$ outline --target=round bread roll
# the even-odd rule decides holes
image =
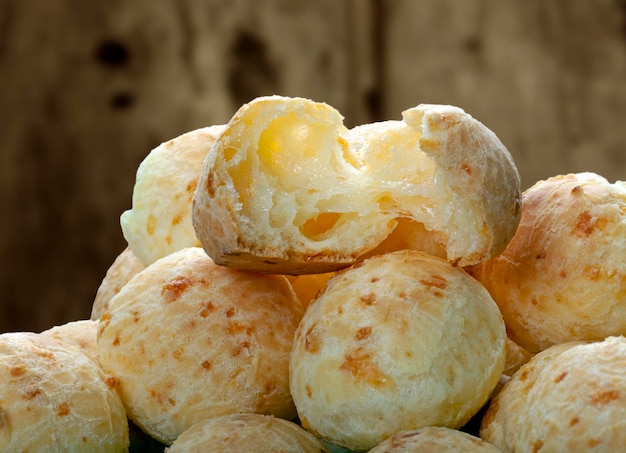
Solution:
[[[26,332],[0,334],[0,450],[4,452],[113,452],[127,452],[129,447],[128,422],[124,408],[115,388],[118,382],[103,372],[94,362],[76,348],[61,342],[49,336]]]
[[[134,254],[146,266],[160,258],[180,249],[200,245],[194,231],[191,220],[192,197],[198,181],[204,160],[216,137],[223,130],[224,126],[217,125],[191,131],[160,145],[151,151],[138,167],[132,198],[132,208],[122,213],[120,221],[123,234]]]
[[[483,418],[479,436],[506,452],[542,451],[575,452],[612,452],[623,451],[626,444],[626,380],[624,376],[624,365],[626,361],[626,340],[622,337],[610,337],[603,341],[586,343],[578,342],[564,343],[550,347],[536,355],[516,373],[490,403]]]
[[[130,279],[137,273],[146,268],[145,265],[137,258],[128,246],[116,258],[107,271],[96,293],[91,312],[90,319],[95,320],[99,319],[108,308],[110,301]]]
[[[535,353],[555,344],[572,341],[601,340],[608,336],[626,334],[626,213],[626,182],[610,183],[604,178],[591,172],[558,176],[538,182],[524,192],[522,218],[516,234],[502,254],[469,270],[485,286],[501,309],[511,339],[529,351]]]
[[[98,358],[103,369],[116,377],[120,383],[119,390],[130,419],[147,433],[164,444],[170,444],[184,431],[197,422],[209,417],[241,412],[255,412],[290,419],[296,415],[289,389],[288,366],[294,333],[304,311],[285,276],[266,275],[240,271],[216,265],[200,248],[185,248],[158,260],[133,277],[112,300],[109,309],[100,320],[98,334]]]
[[[328,105],[301,98],[270,96],[258,98],[240,108],[227,125],[206,157],[193,200],[192,220],[198,239],[216,263],[237,268],[280,274],[327,273],[346,267],[372,251],[391,235],[401,219],[405,219],[398,236],[411,237],[407,246],[429,252],[435,250],[449,261],[462,265],[479,263],[501,252],[513,235],[520,217],[521,197],[519,175],[510,154],[492,131],[457,107],[441,105],[421,105],[403,112],[403,120],[368,124],[347,130],[340,113]],[[384,251],[388,250],[398,240],[389,240]]]
[[[234,414],[211,418],[197,423],[181,434],[171,446],[164,451],[168,453],[211,452],[217,453],[248,452],[315,453],[321,453],[328,452],[327,448],[314,436],[293,422],[267,415],[249,414]]]
[[[98,321],[89,319],[85,320],[72,321],[61,325],[55,326],[42,332],[41,335],[47,335],[77,348],[97,363],[98,362],[97,353],[97,337]]]
[[[497,306],[483,287],[462,270],[441,259],[416,251],[399,251],[370,258],[333,276],[317,299],[310,304],[297,330],[290,362],[290,387],[302,425],[320,438],[353,450],[368,450],[396,432],[436,425],[457,428],[465,424],[484,404],[497,384],[505,364],[505,327]]]
[[[371,453],[457,453],[461,452],[466,453],[500,453],[500,450],[493,445],[477,437],[464,432],[444,427],[426,427],[418,430],[405,431],[398,433],[382,442],[368,452]]]

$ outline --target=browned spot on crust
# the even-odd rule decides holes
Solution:
[[[599,406],[607,404],[612,401],[616,400],[620,398],[620,393],[616,390],[607,390],[609,391],[604,391],[594,394],[591,400],[591,403],[596,406]]]
[[[31,400],[41,394],[43,394],[42,393],[41,389],[37,388],[33,389],[26,392],[25,393],[23,399],[27,400]]]
[[[472,168],[467,164],[462,164],[461,169],[469,175],[472,175]]]
[[[179,347],[174,350],[172,354],[175,359],[180,359],[182,356],[182,352],[183,352],[182,348]]]
[[[58,408],[57,411],[57,415],[61,416],[65,416],[69,414],[70,410],[69,406],[67,402],[63,402]]]
[[[365,327],[359,328],[355,336],[356,340],[360,341],[365,339],[369,337],[370,336],[372,331],[372,326],[369,326]]]
[[[590,236],[593,232],[595,228],[595,223],[592,216],[588,211],[583,211],[578,217],[575,225],[574,226],[573,233],[578,236],[582,237],[586,237]]]
[[[109,377],[107,377],[104,381],[105,385],[110,389],[114,389],[118,387],[119,383],[119,382],[115,377],[111,376]]]
[[[206,370],[210,370],[212,367],[212,362],[207,360],[206,360],[201,363],[201,367]]]
[[[200,316],[204,318],[208,317],[209,313],[213,312],[216,308],[212,302],[208,300],[204,305],[200,312]]]
[[[182,221],[182,215],[178,214],[180,215],[176,215],[172,220],[172,226],[175,226],[181,223]]]
[[[366,295],[361,296],[359,300],[364,305],[369,306],[373,305],[376,301],[376,297],[375,294],[371,293]]]
[[[192,283],[190,279],[184,276],[178,276],[163,285],[162,289],[161,294],[166,298],[167,302],[172,302],[179,298],[182,294]]]
[[[312,395],[312,391],[311,387],[307,384],[305,387],[305,391],[308,398],[309,396],[309,399]]]
[[[26,366],[22,365],[20,365],[18,366],[12,367],[10,370],[10,375],[14,377],[17,377],[23,375],[26,371],[27,370]]]
[[[557,383],[561,382],[567,375],[569,373],[565,372],[562,372],[560,375],[555,378],[554,382]]]
[[[312,354],[316,354],[320,351],[322,340],[316,328],[318,324],[315,324],[309,328],[305,334],[304,339],[304,347],[306,351]]]
[[[171,406],[176,406],[176,401],[174,399],[170,398],[169,397],[168,401]]]
[[[375,283],[379,281],[381,279],[378,277],[372,277],[370,281],[371,283]]]
[[[579,417],[576,416],[571,419],[569,425],[571,427],[579,423],[580,421]]]
[[[133,320],[134,323],[138,323],[141,317],[139,312],[135,310],[135,311],[132,312]]]
[[[600,444],[602,442],[598,439],[589,439],[587,443],[590,448],[592,448]]]
[[[233,334],[244,333],[249,336],[253,334],[254,332],[254,327],[235,322],[229,322],[228,326],[226,329],[227,332],[232,335]]]
[[[577,185],[572,188],[571,193],[574,194],[578,195],[583,193],[583,190],[581,186],[579,185]]]
[[[212,172],[209,172],[207,175],[205,187],[207,193],[211,198],[214,197],[215,192],[214,181],[214,177]]]
[[[242,342],[236,347],[232,353],[233,358],[234,357],[240,355],[244,350],[248,350],[250,346],[250,343],[247,341],[243,341],[245,342]]]
[[[538,439],[533,444],[532,451],[535,453],[539,451],[543,446],[543,444],[544,444],[542,440]]]
[[[419,282],[425,286],[431,287],[435,287],[441,289],[446,289],[448,285],[448,284],[447,280],[443,277],[435,275],[427,279],[420,279]]]
[[[120,343],[120,339],[121,338],[117,337],[113,340],[113,343],[112,341],[113,346],[118,346]]]
[[[568,275],[566,271],[565,270],[561,270],[559,275],[563,278],[567,278]]]
[[[524,381],[527,379],[529,372],[530,374],[529,368],[523,368],[520,373],[519,375],[519,379],[520,381]]]
[[[235,308],[231,306],[226,312],[226,317],[229,318],[233,317],[235,313]]]
[[[344,361],[340,368],[341,369],[348,372],[354,377],[356,381],[364,382],[371,385],[379,387],[391,384],[388,377],[384,374],[372,359],[372,355],[364,350],[364,348],[360,347],[350,354],[346,354]]]

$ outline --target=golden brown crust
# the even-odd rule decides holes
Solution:
[[[78,349],[49,336],[26,332],[0,334],[0,450],[9,452],[21,451],[116,452],[127,452],[129,445],[128,424],[124,408],[116,390],[117,380],[104,373],[97,365]]]
[[[211,452],[219,453],[246,452],[317,453],[325,453],[329,451],[314,436],[293,422],[267,415],[251,414],[232,414],[225,416],[210,418],[195,424],[177,438],[170,448],[166,449],[166,453]]]
[[[626,361],[626,340],[622,337],[610,337],[603,341],[586,343],[582,342],[564,343],[550,347],[539,353],[520,369],[491,402],[482,420],[480,436],[498,447],[504,452],[527,451],[621,451],[626,443],[626,383],[623,365]]]
[[[290,387],[303,426],[328,441],[354,450],[367,450],[398,431],[437,425],[458,428],[467,422],[483,405],[498,382],[505,363],[505,327],[497,307],[484,288],[462,270],[441,259],[415,251],[399,251],[370,258],[333,276],[317,299],[310,304],[297,331],[291,356]]]
[[[238,412],[255,412],[289,418],[296,416],[288,384],[288,363],[295,330],[302,315],[302,308],[286,277],[244,272],[218,266],[199,248],[187,248],[161,258],[131,279],[111,302],[109,310],[100,318],[98,336],[98,357],[102,368],[116,377],[120,383],[119,391],[131,419],[146,432],[163,443],[170,444],[186,429],[204,418]]]
[[[145,265],[135,256],[130,247],[126,247],[116,258],[107,271],[102,281],[97,290],[92,307],[90,319],[95,320],[99,319],[108,308],[110,301],[133,276],[145,268]]]
[[[432,252],[459,265],[475,264],[500,253],[512,236],[519,220],[521,199],[519,175],[509,153],[492,131],[457,107],[437,105],[421,105],[403,112],[403,120],[368,124],[347,130],[339,113],[330,106],[305,99],[272,96],[259,98],[243,106],[232,118],[207,155],[194,197],[192,219],[197,236],[205,250],[218,264],[263,272],[284,274],[325,273],[347,267],[369,254],[395,250],[400,246]],[[393,239],[395,231],[410,240]],[[397,229],[398,222],[408,228]]]
[[[626,183],[619,182],[612,184],[602,177],[591,172],[558,176],[539,182],[524,192],[522,217],[518,230],[506,249],[502,254],[470,270],[473,275],[485,285],[502,311],[511,339],[530,352],[537,352],[557,343],[579,340],[601,340],[607,336],[620,334],[626,331],[626,292],[624,286],[626,275]]]

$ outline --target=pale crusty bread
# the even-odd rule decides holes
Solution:
[[[64,324],[56,326],[41,332],[41,335],[47,335],[77,348],[97,363],[97,334],[98,324],[97,320],[88,319],[90,320],[81,320],[68,322]]]
[[[371,453],[477,453],[498,453],[501,451],[493,445],[477,437],[464,432],[444,427],[426,427],[418,430],[405,431],[398,433],[382,442],[368,452]]]
[[[255,412],[290,419],[297,415],[289,390],[288,366],[294,333],[304,311],[286,277],[245,272],[216,265],[201,248],[185,248],[158,260],[133,277],[112,300],[109,309],[100,319],[98,334],[98,358],[103,369],[116,377],[120,383],[119,391],[131,420],[154,438],[169,445],[191,425],[205,418],[239,412]]]
[[[107,375],[91,360],[76,348],[61,342],[49,336],[26,332],[0,334],[0,450],[4,452],[75,452],[79,453],[106,452],[127,452],[129,447],[128,422],[124,408],[115,388],[118,382],[112,377]]]
[[[131,278],[146,267],[135,255],[129,247],[126,247],[116,258],[107,271],[102,281],[97,290],[92,307],[90,318],[96,321],[108,308],[110,301]]]
[[[267,415],[249,414],[234,414],[211,418],[197,423],[181,434],[173,444],[164,451],[168,453],[178,453],[207,452],[222,453],[245,452],[314,453],[328,453],[327,448],[314,436],[293,422]]]
[[[482,421],[480,436],[506,452],[553,452],[614,452],[623,451],[626,444],[626,380],[624,376],[624,365],[626,361],[626,340],[622,337],[610,337],[603,341],[584,343],[580,342],[564,343],[550,347],[536,355],[518,371],[490,403]]]
[[[469,270],[488,290],[502,311],[511,339],[530,352],[537,352],[557,343],[580,340],[600,340],[610,335],[619,335],[626,332],[626,234],[626,182],[611,184],[604,178],[592,172],[557,176],[538,182],[524,192],[522,218],[517,232],[502,254]]]
[[[122,213],[120,221],[123,234],[134,254],[144,265],[148,265],[160,258],[179,249],[200,245],[196,237],[191,220],[192,195],[195,190],[204,160],[217,135],[222,131],[223,126],[218,125],[198,129],[185,133],[156,147],[145,158],[138,167],[132,198],[132,208]]]
[[[290,363],[290,388],[303,426],[323,439],[353,450],[367,450],[397,432],[435,425],[457,428],[465,424],[485,403],[498,382],[505,365],[505,327],[497,306],[483,287],[462,270],[441,259],[416,251],[405,250],[373,257],[335,274],[328,282],[322,293],[308,307],[297,331]]]
[[[420,105],[403,112],[403,120],[368,124],[348,130],[344,127],[342,116],[331,106],[306,99],[270,96],[258,98],[240,108],[227,125],[206,157],[194,197],[192,219],[198,239],[216,263],[243,269],[285,274],[326,273],[351,265],[380,245],[386,252],[397,247],[414,248],[433,253],[459,265],[475,264],[500,253],[511,238],[519,221],[521,196],[519,175],[510,154],[493,132],[459,108],[445,105]],[[395,235],[406,239],[392,239],[400,218],[404,226]]]

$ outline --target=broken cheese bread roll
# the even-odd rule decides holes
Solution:
[[[441,259],[416,251],[405,250],[372,257],[334,275],[319,296],[309,305],[297,330],[290,362],[290,388],[303,427],[329,442],[357,451],[370,449],[394,433],[435,425],[457,428],[464,425],[483,406],[498,383],[505,364],[505,326],[497,306],[484,288],[464,271]]]
[[[580,173],[557,176],[538,182],[524,192],[522,217],[518,230],[502,255],[467,270],[485,286],[501,309],[511,339],[534,354],[554,344],[579,340],[600,340],[611,335],[622,335],[626,329],[626,182],[609,183],[605,178],[593,173]]]
[[[293,422],[267,415],[249,414],[234,414],[210,418],[197,423],[181,434],[171,446],[165,449],[166,453],[212,452],[217,453],[248,452],[311,453],[328,453],[327,448],[314,436]]]
[[[623,451],[626,440],[626,381],[624,377],[624,365],[626,361],[626,339],[622,337],[609,337],[603,341],[562,343],[548,348],[536,355],[518,371],[489,404],[482,420],[480,437],[500,448],[503,452],[542,451],[588,451],[611,452]]]
[[[97,290],[92,307],[90,319],[95,320],[99,319],[108,308],[110,301],[132,277],[146,267],[134,254],[130,247],[126,247],[116,258],[107,271],[102,281]]]
[[[117,381],[102,371],[99,366],[76,348],[46,335],[24,332],[0,334],[0,450],[8,452],[38,451],[81,452],[127,452],[129,447],[128,422],[124,407],[116,390]]]
[[[223,126],[217,125],[191,131],[163,143],[151,151],[138,167],[132,197],[132,208],[122,213],[120,221],[123,234],[134,254],[144,265],[148,265],[160,258],[185,247],[199,246],[191,221],[191,213],[192,199],[204,160],[217,135],[222,131]]]
[[[459,108],[445,105],[420,105],[403,112],[403,120],[367,124],[348,130],[340,113],[328,105],[301,98],[270,96],[258,98],[240,108],[217,139],[206,158],[193,200],[192,220],[198,239],[216,263],[237,268],[284,274],[327,273],[350,265],[381,244],[402,221],[404,230],[397,234],[411,239],[401,247],[432,251],[458,265],[476,264],[500,253],[514,233],[520,216],[520,178],[510,154],[493,132]],[[399,241],[389,239],[387,250]]]
[[[68,322],[51,328],[41,332],[41,335],[47,335],[72,346],[76,347],[97,363],[97,337],[98,321],[90,319],[88,320],[81,320]]]
[[[158,260],[133,277],[112,300],[108,311],[100,318],[97,342],[99,362],[102,368],[116,377],[120,384],[119,391],[130,419],[145,432],[165,444],[170,444],[191,425],[205,418],[239,412],[256,412],[288,419],[295,417],[295,408],[289,390],[289,358],[294,334],[303,312],[301,305],[285,277],[240,271],[216,265],[200,247],[180,250]]]
[[[396,434],[388,438],[369,451],[369,453],[457,453],[461,452],[468,453],[500,453],[499,449],[493,445],[477,437],[461,431],[443,427],[426,427],[418,430],[404,431]]]

